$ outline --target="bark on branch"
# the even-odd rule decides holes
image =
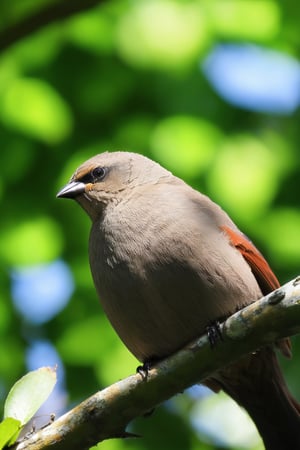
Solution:
[[[50,4],[40,9],[16,23],[8,26],[0,31],[0,51],[6,50],[8,47],[34,32],[49,24],[59,20],[65,19],[76,13],[83,11],[100,4],[103,0],[74,0],[70,1],[66,0],[61,0]]]
[[[274,342],[281,338],[300,333],[300,276],[279,289],[231,316],[221,326],[224,340],[219,342],[212,350],[206,335],[201,337],[174,355],[156,365],[149,373],[147,378],[143,379],[140,374],[133,375],[108,387],[89,398],[44,429],[37,432],[29,438],[17,445],[16,450],[43,450],[47,449],[56,450],[84,450],[105,439],[130,436],[126,432],[127,425],[135,418],[144,414],[159,404],[192,385],[206,378],[218,369],[236,360],[240,357],[263,346]]]

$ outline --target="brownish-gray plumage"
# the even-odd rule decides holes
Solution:
[[[156,163],[140,155],[126,152],[101,153],[82,164],[75,172],[69,184],[59,192],[58,197],[75,198],[92,219],[89,248],[90,264],[95,285],[103,307],[114,328],[130,351],[142,362],[168,356],[202,333],[212,321],[222,319],[280,285],[264,258],[247,238],[242,234],[224,211],[206,196],[196,191]],[[300,446],[300,422],[297,404],[288,393],[273,350],[268,348],[253,356],[247,357],[246,362],[242,362],[239,369],[227,370],[217,375],[214,381],[247,409],[257,425],[267,448],[272,450],[288,448],[281,445],[292,441]],[[289,353],[289,345],[287,339],[280,344],[285,353]],[[249,377],[245,383],[242,379],[248,369]],[[272,408],[269,412],[268,401]],[[277,405],[276,418],[274,412]]]

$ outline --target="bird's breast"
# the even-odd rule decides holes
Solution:
[[[174,352],[202,333],[211,321],[224,318],[246,303],[259,297],[259,290],[248,266],[240,254],[225,241],[221,231],[211,235],[209,244],[207,238],[201,229],[186,226],[184,230],[173,222],[156,224],[154,219],[147,221],[145,216],[143,226],[136,227],[121,220],[113,224],[93,223],[90,239],[90,264],[95,285],[103,307],[114,328],[132,353],[141,361],[164,357]]]

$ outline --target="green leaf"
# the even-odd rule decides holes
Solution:
[[[150,2],[134,2],[123,15],[118,25],[116,37],[116,44],[121,55],[128,62],[141,67],[175,68],[187,65],[199,57],[199,53],[206,47],[210,37],[209,29],[207,27],[207,22],[202,9],[197,2],[183,2],[164,0],[154,0]]]
[[[4,418],[8,418],[8,417],[16,419],[23,425],[29,421],[49,396],[55,386],[56,380],[56,370],[49,367],[44,367],[37,370],[30,372],[15,383],[9,393],[4,406]]]
[[[14,266],[20,266],[41,263],[51,261],[56,258],[61,254],[62,244],[62,239],[60,231],[56,223],[50,217],[42,216],[38,216],[19,221],[17,224],[12,223],[7,225],[2,231],[0,238],[0,258],[3,258],[7,264]],[[34,253],[32,250],[33,246],[35,249]]]
[[[56,90],[49,84],[42,80],[31,78],[17,78],[12,80],[6,85],[5,90],[0,97],[0,116],[4,123],[11,128],[25,133],[29,136],[39,139],[50,145],[60,143],[70,135],[73,121],[71,111],[68,105]]]
[[[279,30],[282,11],[277,3],[271,0],[262,0],[255,3],[255,9],[252,1],[220,1],[206,2],[208,15],[217,35],[220,35],[227,40],[234,39],[244,39],[254,41],[266,41],[277,35]]]
[[[5,446],[9,444],[13,444],[16,440],[18,436],[19,432],[21,428],[21,424],[20,421],[12,418],[5,418],[0,424],[0,450],[2,450]]]
[[[218,150],[222,136],[219,130],[211,122],[187,115],[176,115],[162,119],[154,129],[150,143],[152,152],[156,160],[160,162],[176,174],[183,177],[199,177],[199,173],[205,173],[213,160]]]

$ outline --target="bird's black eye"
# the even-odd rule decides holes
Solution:
[[[99,167],[96,167],[92,170],[85,174],[80,177],[76,178],[78,179],[76,180],[86,184],[91,183],[96,183],[103,180],[108,171],[109,170],[105,167],[97,166]]]
[[[91,171],[91,176],[94,182],[99,181],[101,181],[105,176],[107,172],[106,168],[104,167],[99,167],[101,166],[97,167]]]

